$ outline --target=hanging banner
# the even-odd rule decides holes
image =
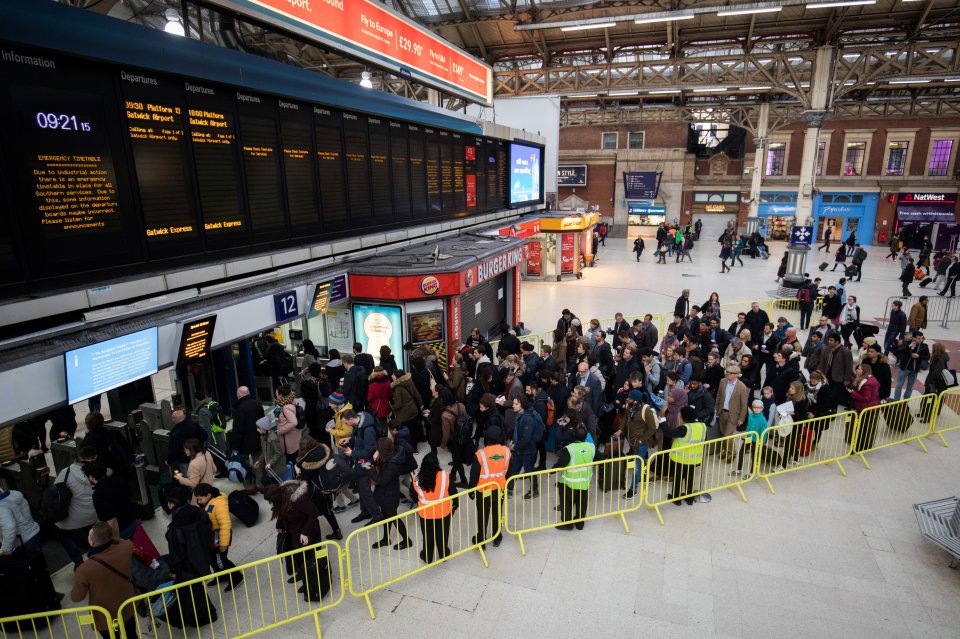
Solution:
[[[574,274],[576,261],[575,246],[575,235],[572,233],[563,233],[561,236],[561,274]]]
[[[657,197],[662,176],[662,172],[624,172],[623,175],[625,199],[642,199],[653,200]]]
[[[529,250],[529,256],[527,260],[527,276],[540,276],[542,272],[542,244],[538,241],[534,241],[528,244]]]

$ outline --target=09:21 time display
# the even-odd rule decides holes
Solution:
[[[88,132],[92,132],[92,127],[90,123],[84,120],[78,119],[76,115],[51,113],[45,112],[38,112],[35,117],[37,125],[43,129],[49,129],[69,131]]]

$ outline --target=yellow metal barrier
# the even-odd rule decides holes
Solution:
[[[955,430],[960,429],[960,387],[954,387],[940,393],[938,400],[937,415],[931,434],[936,434],[940,439],[942,443],[945,447],[950,447],[942,433]]]
[[[853,455],[859,455],[865,466],[870,469],[864,453],[915,440],[926,453],[927,449],[922,440],[930,434],[932,425],[936,422],[937,394],[915,396],[902,400],[890,402],[865,409],[859,415],[855,436],[851,435]]]
[[[637,510],[642,503],[644,461],[638,456],[628,455],[575,466],[558,468],[515,475],[508,480],[504,527],[507,533],[517,536],[523,556],[526,552],[522,534],[565,525],[575,525],[580,529],[586,521],[612,516],[619,516],[627,534],[630,530],[624,514]],[[589,488],[582,490],[571,490],[557,480],[568,470],[590,469],[591,477]],[[636,483],[635,494],[626,499],[627,491],[633,489]],[[638,472],[640,481],[636,482],[635,477]]]
[[[836,464],[841,474],[847,476],[840,460],[851,456],[852,444],[847,434],[854,431],[857,417],[856,413],[851,411],[829,416],[800,421],[788,425],[768,427],[760,438],[760,446],[755,446],[753,462],[756,466],[756,474],[765,481],[771,492],[776,494],[769,477],[819,465]]]
[[[103,626],[111,639],[115,637],[114,620],[108,611],[102,607],[88,606],[0,619],[0,638],[37,639],[41,637],[55,637],[59,639],[98,639],[102,636],[96,628],[98,625]]]
[[[345,592],[341,548],[336,542],[326,541],[220,572],[140,595],[124,602],[118,616],[123,619],[128,608],[134,608],[136,621],[136,639],[147,636],[159,639],[201,635],[189,622],[199,619],[208,621],[211,636],[239,639],[277,628],[296,620],[313,616],[318,638],[320,634],[319,613],[340,604]],[[121,639],[134,639],[121,626],[120,635]],[[206,584],[214,578],[221,584],[209,589]],[[226,591],[224,584],[234,583],[232,590]],[[175,625],[186,625],[182,630]]]
[[[501,501],[496,497],[484,497],[484,493],[474,488],[443,499],[434,504],[414,509],[357,530],[350,534],[345,543],[349,587],[352,595],[364,598],[371,618],[376,618],[370,597],[371,593],[473,550],[478,550],[485,567],[488,563],[483,547],[500,535]],[[451,504],[452,512],[444,519],[423,520],[418,513],[447,503]],[[485,512],[494,522],[490,536],[481,533],[478,523],[483,507]],[[410,545],[403,547],[399,531],[404,531]],[[387,535],[389,543],[375,547]]]
[[[748,472],[743,462],[749,461],[754,454],[754,450],[744,450],[744,444],[754,448],[755,437],[750,433],[737,433],[730,436],[673,449],[680,452],[695,452],[699,448],[702,452],[702,462],[697,464],[678,464],[671,461],[669,457],[671,450],[662,450],[651,455],[647,461],[645,498],[648,508],[654,508],[662,526],[665,522],[659,507],[671,502],[681,506],[681,500],[688,499],[716,490],[736,488],[743,501],[748,501],[741,487],[755,478],[757,469],[754,463]]]

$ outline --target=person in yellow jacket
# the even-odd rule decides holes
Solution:
[[[502,540],[500,511],[497,505],[504,492],[511,458],[511,451],[504,443],[505,437],[502,429],[494,425],[487,428],[484,434],[485,447],[476,452],[471,471],[469,488],[479,487],[479,494],[476,494],[475,501],[477,516],[478,530],[472,541],[476,544],[483,544],[487,539],[488,522],[492,519],[492,531],[498,531],[493,540],[493,545],[498,547]]]
[[[560,530],[572,530],[575,526],[569,522],[587,517],[589,491],[593,474],[593,467],[583,465],[593,463],[596,453],[594,444],[587,441],[587,429],[580,425],[575,432],[575,441],[560,450],[555,468],[567,467],[558,479],[559,500],[563,524],[556,527]],[[577,521],[575,525],[578,530],[583,530],[584,521]]]
[[[236,567],[234,563],[228,559],[228,553],[232,538],[232,526],[227,497],[216,488],[207,483],[200,483],[194,490],[194,495],[198,505],[208,515],[213,533],[211,544],[211,568],[215,573]],[[230,578],[221,578],[212,580],[208,585],[219,584],[228,581],[225,591],[230,591],[242,582],[244,578],[242,572],[231,573]]]
[[[441,469],[436,454],[428,453],[421,462],[419,471],[413,477],[413,486],[418,497],[418,507],[430,506],[418,511],[421,531],[424,541],[424,547],[418,555],[426,563],[433,563],[435,554],[438,560],[442,560],[452,552],[448,546],[452,513],[458,505],[458,500],[441,501],[448,497],[456,494],[456,487],[452,484],[449,473]]]
[[[327,423],[325,428],[332,438],[331,449],[335,454],[342,454],[342,447],[338,444],[341,440],[350,438],[353,434],[353,427],[343,421],[343,414],[349,410],[353,410],[352,405],[346,401],[341,389],[339,389],[330,394],[328,401],[329,408],[333,411],[333,418]],[[348,508],[358,504],[359,499],[355,492],[348,487],[344,486],[336,493],[333,513],[344,513]]]
[[[693,483],[697,468],[703,461],[703,446],[706,436],[706,426],[698,420],[695,408],[691,406],[684,406],[680,412],[680,424],[666,435],[673,438],[669,456],[673,478],[673,493],[667,496],[679,507],[684,500],[688,505],[694,504],[694,499],[686,496],[693,492]]]

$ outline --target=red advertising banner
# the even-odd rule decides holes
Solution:
[[[513,290],[514,294],[513,313],[513,318],[512,325],[517,326],[521,320],[521,270],[517,267],[513,272]]]
[[[492,106],[492,68],[445,41],[436,35],[373,0],[212,0],[215,4],[297,33],[333,48],[351,53],[379,66],[391,69],[402,77],[412,77],[441,89]]]
[[[533,241],[528,244],[529,250],[529,256],[527,262],[527,275],[532,276],[540,276],[542,273],[542,244],[537,241]]]
[[[448,341],[447,353],[451,361],[455,355],[453,344],[454,340],[461,339],[462,324],[461,307],[461,300],[459,294],[447,299],[447,317],[449,329],[447,337]]]
[[[465,159],[471,161],[476,160],[476,146],[465,146]]]
[[[527,238],[537,234],[541,231],[541,226],[540,219],[528,221],[502,228],[498,230],[498,235],[505,236],[523,238]]]
[[[472,174],[468,174],[465,176],[466,180],[465,184],[466,188],[466,203],[468,207],[475,207],[477,203],[476,175]]]
[[[577,257],[575,253],[575,237],[574,233],[561,233],[561,274],[574,274],[576,270]]]

